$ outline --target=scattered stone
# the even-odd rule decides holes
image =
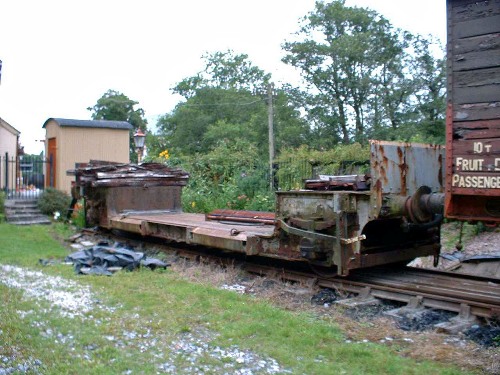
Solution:
[[[228,290],[236,292],[240,294],[244,294],[246,291],[246,287],[243,285],[237,284],[231,285],[227,285],[225,284],[221,286],[221,289],[226,290]]]
[[[381,316],[385,312],[392,310],[398,307],[401,307],[401,303],[393,301],[385,300],[377,300],[378,303],[372,304],[365,304],[360,306],[350,307],[345,310],[345,314],[352,319],[358,321],[370,319]]]
[[[83,236],[83,233],[79,233],[75,234],[69,237],[67,241],[70,242],[75,242]]]
[[[47,300],[60,309],[61,315],[71,318],[85,316],[93,307],[93,297],[89,287],[80,285],[70,280],[52,276],[46,275],[41,272],[28,270],[20,267],[7,265],[0,265],[0,282],[10,287],[20,289],[29,297],[38,300]]]
[[[464,332],[465,337],[483,346],[488,347],[500,347],[500,326],[484,325],[485,326],[475,325],[471,327],[471,328]]]
[[[403,330],[408,331],[421,331],[429,329],[434,329],[434,325],[444,322],[448,321],[457,315],[455,313],[442,310],[426,310],[419,314],[406,314],[402,313],[400,318],[397,323],[398,327]]]
[[[228,348],[223,348],[211,345],[210,341],[214,338],[212,333],[200,330],[194,334],[190,332],[184,334],[170,345],[171,352],[170,356],[170,360],[158,366],[159,369],[168,374],[189,373],[258,374],[287,374],[292,372],[280,366],[277,361],[271,358],[262,357],[248,350],[241,350],[236,346],[232,346]],[[217,359],[220,364],[216,365],[203,365],[199,362],[206,356]],[[182,357],[184,361],[188,362],[192,365],[181,368],[174,364],[177,357]]]

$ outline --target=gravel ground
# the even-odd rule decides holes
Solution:
[[[104,337],[106,341],[118,348],[126,349],[130,347],[139,348],[141,352],[150,352],[158,368],[157,374],[203,374],[208,373],[250,375],[255,374],[278,374],[290,373],[274,359],[260,356],[250,351],[240,349],[236,346],[224,348],[210,344],[217,334],[204,329],[197,329],[195,333],[184,333],[172,342],[166,342],[146,329],[142,332],[124,330],[119,337],[111,336]],[[50,310],[43,310],[70,319],[92,320],[93,324],[99,325],[110,319],[118,307],[106,306],[101,303],[94,292],[88,287],[69,280],[44,274],[45,273],[9,265],[0,265],[0,283],[12,288],[20,289],[26,298],[38,302],[50,302]],[[0,374],[37,373],[43,364],[40,359],[32,358],[21,362],[15,352],[15,348],[10,348],[13,354],[9,356],[0,356]],[[44,337],[73,350],[77,347],[74,335],[57,332],[46,321],[36,320],[34,324]],[[100,309],[110,314],[104,321],[93,319],[92,312],[96,309]],[[84,359],[92,361],[92,352],[98,347],[91,345],[85,349]],[[217,365],[205,365],[200,359],[208,358],[216,360]],[[35,313],[33,311],[22,311],[16,311],[22,319]],[[189,363],[180,367],[176,363]],[[141,319],[137,313],[133,319]],[[140,324],[145,327],[149,324]]]

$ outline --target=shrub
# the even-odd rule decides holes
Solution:
[[[53,216],[57,211],[60,218],[65,218],[71,202],[71,197],[66,193],[57,189],[49,187],[43,191],[39,198],[38,202],[38,206],[42,213]]]
[[[355,174],[363,174],[369,172],[369,165],[370,151],[369,147],[356,143],[348,145],[339,145],[332,149],[324,151],[313,150],[306,146],[302,146],[296,149],[283,149],[277,159],[278,168],[277,177],[280,190],[298,189],[303,188],[304,179],[315,178],[320,174],[330,175]]]

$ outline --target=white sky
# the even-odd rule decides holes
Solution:
[[[158,116],[170,112],[180,100],[169,91],[177,82],[203,69],[202,54],[231,49],[238,53],[247,53],[252,63],[272,75],[275,82],[297,82],[298,73],[280,62],[284,54],[280,46],[298,29],[298,20],[314,9],[314,0],[162,0],[87,0],[83,1],[53,0],[0,0],[0,59],[3,63],[0,91],[0,117],[21,132],[21,142],[27,153],[38,153],[44,149],[40,141],[46,136],[42,124],[50,117],[90,119],[91,112],[87,110],[109,89],[116,90],[139,102],[139,106],[145,110],[150,129],[154,126]],[[394,26],[427,36],[431,34],[445,42],[446,29],[445,0],[402,1],[398,0],[347,0],[346,5],[372,8],[388,18]]]

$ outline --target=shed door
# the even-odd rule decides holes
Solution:
[[[48,163],[46,164],[47,168],[46,175],[46,187],[52,187],[56,188],[56,149],[57,151],[56,144],[56,138],[48,138]]]

